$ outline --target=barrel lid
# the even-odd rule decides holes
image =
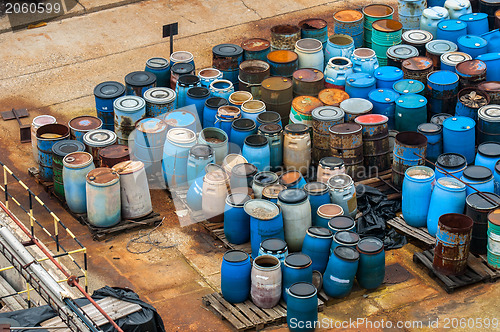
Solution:
[[[300,123],[292,123],[294,124],[289,124],[285,126],[285,132],[295,134],[304,134],[308,132],[309,131],[309,127],[307,125]]]
[[[310,182],[305,185],[304,186],[303,188],[310,196],[321,195],[328,193],[328,187],[325,183],[321,182]]]
[[[389,33],[398,31],[402,29],[403,28],[403,24],[398,21],[391,19],[382,19],[374,22],[373,21],[372,28],[374,29],[381,32],[385,32]]]
[[[144,168],[144,163],[140,161],[132,161],[128,160],[130,161],[124,161],[117,164],[112,167],[112,169],[118,173],[120,175],[124,175],[134,173],[139,171]]]
[[[402,67],[406,68],[407,70],[416,71],[422,71],[427,70],[433,67],[433,63],[431,59],[427,57],[423,56],[412,57],[414,58],[405,59],[402,63]]]
[[[210,90],[204,87],[190,87],[187,92],[187,96],[188,96],[195,99],[202,99],[206,98],[210,96]]]
[[[235,119],[240,117],[241,111],[238,107],[230,105],[225,105],[218,108],[217,113],[218,117],[222,119]]]
[[[468,117],[462,116],[455,116],[447,119],[443,122],[443,127],[448,130],[457,131],[462,131],[473,130],[476,124],[474,120]]]
[[[463,21],[459,20],[451,19],[446,19],[438,23],[438,29],[445,31],[458,31],[463,30],[467,28],[467,23]]]
[[[469,1],[470,0],[446,0],[445,4],[444,2],[444,7],[448,9],[459,10],[461,10],[469,8],[471,5]]]
[[[114,100],[113,104],[114,108],[119,110],[123,112],[135,112],[140,110],[144,108],[145,106],[145,100],[139,96],[135,96],[127,95],[128,96],[123,96],[118,98]]]
[[[213,54],[220,57],[238,57],[242,55],[243,53],[243,48],[237,45],[233,44],[221,44],[214,46],[212,49]]]
[[[373,109],[373,105],[369,100],[362,98],[350,98],[345,100],[340,103],[340,107],[344,112],[352,114],[363,114],[368,112],[372,110]]]
[[[361,20],[363,18],[363,14],[359,11],[358,10],[346,9],[348,10],[343,10],[339,11],[334,14],[334,19],[341,22],[353,22]]]
[[[263,124],[270,123],[277,123],[281,121],[281,117],[279,113],[272,111],[264,111],[266,112],[259,113],[257,116],[257,120],[258,122]]]
[[[481,120],[489,122],[500,122],[500,105],[488,105],[481,107],[478,112],[478,116]]]
[[[136,122],[136,129],[144,133],[161,133],[167,129],[167,124],[162,120],[158,118],[144,118]]]
[[[336,256],[341,259],[346,261],[350,261],[354,262],[359,260],[359,255],[358,251],[350,247],[344,246],[340,246],[336,247],[333,252],[334,252],[335,256]]]
[[[308,228],[307,232],[311,234],[312,235],[323,238],[328,238],[332,237],[332,233],[330,229],[324,227],[316,226],[312,226]]]
[[[271,43],[267,40],[262,38],[251,38],[243,41],[241,44],[242,49],[248,52],[257,52],[269,49]]]
[[[191,61],[194,59],[193,54],[187,51],[176,51],[170,55],[170,61],[178,63],[178,62],[182,63],[186,63]]]
[[[361,125],[366,125],[364,126],[371,125],[378,125],[387,123],[389,119],[388,118],[387,116],[380,114],[365,114],[367,115],[362,115],[355,118],[355,122]]]
[[[185,127],[190,125],[194,123],[196,120],[195,116],[191,113],[187,111],[172,111],[174,112],[169,112],[165,114],[164,118],[164,122],[169,125],[173,127]]]
[[[327,168],[331,169],[338,168],[342,167],[344,165],[344,161],[340,158],[336,157],[325,157],[321,159],[319,163],[323,168]]]
[[[234,120],[232,123],[231,127],[237,130],[242,131],[250,131],[254,129],[255,129],[256,125],[254,121],[252,119],[244,118],[239,118],[241,119]]]
[[[293,77],[294,79],[303,82],[318,82],[324,79],[324,73],[316,69],[308,68],[303,68],[295,71],[294,70]]]
[[[99,155],[101,158],[108,159],[120,159],[125,157],[129,155],[129,150],[128,146],[120,144],[113,144],[115,145],[110,145],[103,148],[99,150]]]
[[[441,132],[442,131],[442,127],[439,125],[432,123],[423,123],[419,125],[418,126],[418,132],[419,132],[423,134],[436,134]]]
[[[169,62],[167,59],[160,57],[155,57],[148,59],[146,62],[146,66],[149,68],[158,70],[167,69],[169,66]]]
[[[219,183],[225,183],[229,178],[227,173],[223,170],[218,169],[207,173],[206,174],[204,177],[204,181]]]
[[[371,91],[370,91],[368,96],[369,100],[379,103],[383,103],[387,104],[390,103],[394,103],[399,96],[401,95],[392,89],[375,89]]]
[[[232,104],[237,103],[241,104],[241,105],[245,103],[255,101],[251,99],[253,98],[253,96],[250,92],[246,91],[236,91],[232,93],[231,93],[228,99]],[[256,101],[259,106],[260,109],[264,103],[260,101]]]
[[[213,68],[204,68],[206,69],[202,69],[198,72],[198,76],[201,78],[208,79],[216,79],[222,77],[222,74],[220,70]]]
[[[130,73],[125,76],[125,81],[127,85],[140,87],[147,86],[154,84],[156,81],[156,77],[153,73],[145,71],[136,71]]]
[[[181,87],[195,86],[200,83],[200,79],[198,76],[189,74],[187,74],[179,77],[177,81],[177,85]]]
[[[111,145],[116,142],[117,136],[115,132],[105,129],[96,129],[98,130],[93,130],[86,133],[83,137],[83,141],[87,146],[98,147],[103,147]]]
[[[393,85],[393,89],[398,93],[402,94],[406,94],[410,93],[417,94],[423,91],[425,87],[425,85],[421,82],[417,80],[409,79],[406,79],[395,82]]]
[[[47,124],[54,124],[57,122],[56,118],[50,115],[40,115],[38,116],[37,116],[33,119],[32,124],[37,127],[40,127]]]
[[[481,195],[475,191],[474,193],[468,195],[466,199],[467,205],[475,209],[480,210],[491,210],[500,207],[500,196],[496,194],[487,192],[481,192]],[[489,200],[486,199],[482,196],[485,196],[489,198]],[[497,202],[497,204],[493,204],[492,202]]]
[[[463,176],[468,179],[475,181],[485,181],[491,178],[493,174],[492,175],[492,171],[488,168],[483,166],[472,165],[470,165],[463,171]]]
[[[209,145],[205,144],[197,144],[190,148],[189,155],[192,156],[197,159],[206,159],[213,155],[213,151],[211,147]]]
[[[346,81],[350,86],[357,87],[369,87],[376,84],[376,78],[369,74],[361,72],[358,73],[354,73],[348,76],[347,75]]]
[[[456,73],[451,71],[445,70],[440,70],[430,73],[427,77],[428,82],[440,85],[451,85],[457,83],[458,83],[459,77]]]
[[[320,206],[319,207],[317,211],[318,215],[328,219],[329,218],[334,218],[335,216],[339,216],[343,211],[342,207],[336,204],[328,203]]]
[[[477,56],[477,59],[484,61],[488,61],[499,60],[500,58],[500,53],[484,53],[486,54],[481,54]]]
[[[407,59],[413,57],[418,56],[419,52],[418,51],[414,46],[410,45],[401,44],[399,45],[395,45],[388,48],[386,53],[387,57],[395,59]]]
[[[358,48],[353,51],[352,58],[367,59],[375,58],[376,56],[376,52],[369,48]]]
[[[81,152],[85,151],[85,146],[82,142],[74,140],[62,140],[54,143],[52,147],[52,152],[56,155],[62,157],[63,157],[70,153],[77,152]]]
[[[500,159],[495,165],[495,169],[496,173],[500,175]]]
[[[268,145],[268,141],[266,137],[262,135],[257,134],[254,134],[247,136],[244,141],[244,144],[248,146],[256,147],[260,147]]]
[[[358,242],[357,247],[358,251],[362,252],[363,253],[375,253],[381,251],[384,247],[384,243],[379,239],[375,237],[365,237]]]
[[[147,102],[155,104],[165,104],[170,103],[174,101],[176,97],[176,95],[175,91],[169,88],[161,87],[154,87],[145,91],[143,97]]]
[[[358,234],[352,231],[345,230],[347,231],[339,231],[335,233],[334,238],[339,242],[341,242],[347,245],[353,245],[359,242],[360,238]]]
[[[495,158],[500,159],[500,143],[496,142],[484,142],[479,145],[477,150],[480,154],[490,158]]]
[[[298,204],[307,200],[308,196],[306,192],[303,189],[289,188],[282,191],[278,194],[278,200],[286,204]]]
[[[365,16],[373,18],[384,17],[386,17],[393,14],[394,13],[394,9],[390,6],[385,4],[370,4],[362,8],[362,11]]]
[[[447,169],[459,169],[464,167],[467,163],[466,159],[463,155],[456,153],[446,153],[439,155],[436,162],[437,165],[443,167]]]
[[[343,189],[348,186],[353,185],[353,181],[351,177],[349,175],[345,174],[338,174],[329,178],[328,183],[329,187],[335,189]]]
[[[257,113],[258,115],[262,113],[266,113],[266,107],[265,103],[260,100],[247,100],[241,105],[242,109],[243,110],[247,113],[253,113],[253,114]],[[272,118],[274,116],[273,115],[278,113],[273,112],[269,112]],[[242,93],[244,92],[249,93],[245,91],[239,91],[236,93]],[[249,98],[252,98],[251,94],[250,94]]]
[[[457,74],[461,74],[464,76],[473,76],[481,74],[485,72],[486,72],[486,65],[483,61],[476,59],[472,60],[467,60],[460,63],[456,65],[456,70]]]
[[[171,70],[173,74],[174,73],[180,75],[188,74],[194,72],[195,68],[195,67],[192,63],[186,62],[178,62],[171,66]]]
[[[114,81],[107,81],[99,84],[94,88],[94,95],[99,98],[104,99],[114,99],[121,96],[125,93],[125,87],[122,83]]]
[[[355,222],[353,218],[348,216],[339,215],[339,216],[332,217],[329,221],[328,224],[331,229],[340,230],[347,230],[352,228],[355,226]]]
[[[86,179],[88,183],[94,183],[92,184],[102,185],[111,184],[117,182],[119,179],[119,174],[115,171],[110,168],[104,167],[99,167],[101,168],[96,168],[92,170],[87,174]]]
[[[267,123],[259,126],[258,131],[259,129],[259,132],[271,135],[276,134],[282,132],[282,126],[276,123]]]
[[[288,50],[274,50],[276,51],[271,51],[267,56],[268,61],[276,63],[289,63],[294,62],[298,60],[298,55],[294,51]]]
[[[471,60],[472,58],[469,54],[462,52],[449,52],[441,55],[440,58],[441,63],[446,64],[444,65],[454,66],[461,62],[468,60]]]
[[[486,19],[488,16],[488,14],[484,13],[469,13],[460,16],[459,19],[463,21],[468,22],[476,21]]]
[[[279,184],[275,183],[277,184],[271,184],[264,187],[262,191],[262,196],[267,198],[270,199],[277,199],[279,194],[282,190],[286,189],[286,186]]]
[[[70,128],[79,131],[87,131],[97,129],[101,127],[102,125],[102,120],[96,117],[92,116],[85,115],[83,116],[76,117],[71,120],[70,120],[68,124]]]
[[[416,94],[412,94],[408,93],[410,94],[404,94],[399,97],[396,102],[396,105],[400,107],[407,108],[419,108],[424,106],[427,105],[427,99],[423,96]]]
[[[242,163],[236,165],[232,168],[231,172],[233,176],[235,175],[241,177],[252,177],[258,172],[258,168],[254,165],[250,163]]]
[[[89,165],[93,162],[93,158],[91,154],[83,151],[78,151],[76,152],[69,153],[63,158],[63,162],[64,166],[71,168],[76,168],[85,167]]]
[[[247,159],[242,156],[243,155],[237,154],[232,153],[225,156],[222,163],[223,167],[228,173],[236,166],[240,164],[247,163]]]
[[[167,135],[167,139],[172,142],[182,144],[191,143],[196,141],[196,134],[191,130],[184,128],[173,128],[168,131]]]
[[[267,90],[272,91],[282,91],[287,89],[292,88],[292,80],[288,78],[282,77],[269,77],[262,81],[261,86]]]
[[[303,20],[298,23],[298,25],[302,30],[311,31],[321,30],[325,28],[327,28],[327,23],[325,20],[318,18],[309,18]]]
[[[297,112],[303,114],[307,114],[305,115],[311,114],[312,110],[318,107],[323,106],[323,103],[317,98],[310,96],[297,96],[299,97],[295,97],[292,101],[292,108]]]
[[[308,297],[312,296],[317,293],[317,289],[316,288],[312,283],[306,282],[295,282],[297,283],[293,283],[288,289],[288,291],[292,296],[303,297]]]
[[[270,201],[262,199],[253,199],[246,202],[244,206],[245,212],[252,217],[262,220],[270,220],[274,218],[279,215],[280,209],[277,205]]]
[[[205,106],[206,106],[213,109],[217,109],[222,106],[227,105],[228,105],[228,101],[224,98],[218,97],[210,97],[212,98],[208,98],[205,102]]]
[[[348,135],[359,132],[362,130],[362,126],[356,123],[341,123],[333,125],[329,128],[329,132],[334,134],[341,135]]]
[[[443,7],[438,6],[434,6],[434,7],[427,8],[423,10],[422,15],[433,20],[437,20],[442,19],[450,17],[449,16],[448,10]]]
[[[339,106],[342,101],[350,98],[350,96],[343,90],[332,88],[328,88],[320,91],[318,95],[319,100],[325,105],[332,106]]]
[[[479,36],[469,35],[466,35],[458,37],[457,42],[460,45],[469,48],[477,49],[482,48],[487,46],[488,42],[483,38]]]
[[[236,207],[243,207],[245,203],[251,199],[251,198],[248,194],[240,193],[231,193],[233,194],[229,194],[226,198],[226,202],[230,205]]]
[[[403,78],[403,74],[402,70],[396,67],[390,66],[384,66],[376,69],[374,73],[374,77],[378,80],[385,81],[395,81]]]
[[[453,116],[452,115],[447,113],[440,113],[433,115],[430,122],[438,125],[442,126],[443,122],[448,118]]]
[[[458,50],[458,47],[454,42],[446,40],[432,40],[426,44],[426,49],[430,54],[437,55],[441,55],[448,52],[454,52]]]
[[[248,259],[249,255],[245,252],[240,250],[229,250],[224,254],[223,259],[224,260],[230,263],[239,263],[244,261]]]
[[[302,253],[290,253],[285,259],[285,264],[294,267],[305,267],[310,266],[312,262],[311,258],[307,255]]]
[[[254,177],[254,181],[260,184],[262,184],[266,185],[274,183],[278,181],[278,177],[276,173],[268,171],[264,171],[257,173]]]
[[[279,183],[289,187],[299,182],[302,177],[301,173],[295,170],[291,170],[289,171],[285,171],[279,178]]]
[[[322,50],[323,46],[322,42],[316,39],[312,38],[304,38],[298,40],[295,45],[296,49],[300,50],[301,51],[307,51],[311,52],[318,51]]]
[[[319,121],[339,121],[343,119],[345,115],[344,111],[338,107],[334,106],[320,106],[312,110],[311,115],[314,120]]]
[[[408,30],[410,31],[403,32],[402,37],[403,40],[414,45],[424,45],[429,42],[433,39],[433,35],[428,31],[422,30]]]
[[[287,244],[284,240],[277,238],[270,238],[263,240],[260,245],[260,246],[263,250],[267,252],[280,253],[284,253],[287,249]]]

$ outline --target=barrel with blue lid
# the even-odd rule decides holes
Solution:
[[[366,73],[353,73],[347,77],[345,90],[348,95],[352,98],[367,98],[370,91],[376,88],[376,78]]]
[[[395,45],[388,48],[386,53],[387,59],[387,65],[396,67],[401,69],[401,65],[403,60],[420,55],[418,51],[414,46],[409,45],[399,44],[400,45]]]
[[[432,59],[435,69],[440,69],[440,58],[442,54],[450,52],[454,52],[458,50],[458,46],[453,42],[446,40],[432,40],[426,44],[426,56]]]
[[[145,71],[153,73],[156,77],[157,80],[156,85],[158,87],[166,87],[170,86],[170,64],[168,60],[164,58],[160,57],[153,57],[146,61]]]
[[[451,52],[445,53],[440,56],[440,63],[441,61],[440,69],[455,72],[456,70],[456,66],[460,63],[468,60],[472,60],[472,58],[469,54],[462,52],[456,51],[458,52]]]
[[[457,44],[457,40],[459,37],[467,34],[467,23],[460,20],[451,19],[447,19],[440,22],[438,24],[436,35],[436,39],[442,39],[451,41]]]
[[[135,128],[135,123],[144,117],[146,112],[146,104],[144,99],[138,96],[132,96],[128,95],[126,96],[120,97],[114,101],[114,114],[115,112],[114,123],[115,131],[119,144],[123,144],[128,145],[130,135]]]
[[[427,159],[432,162],[436,162],[437,158],[442,154],[443,149],[442,130],[442,126],[431,123],[423,123],[418,126],[418,132],[426,136],[428,141],[427,146]]]
[[[374,76],[376,79],[376,85],[377,89],[391,89],[394,83],[402,79],[404,75],[401,69],[396,67],[388,66],[380,67],[374,72]]]
[[[466,190],[467,195],[469,195],[476,192],[476,191],[494,193],[494,181],[493,172],[488,168],[483,166],[475,165],[469,165],[464,171],[460,179],[471,186],[477,190],[474,190],[467,186]]]
[[[462,155],[457,153],[445,153],[440,155],[437,159],[436,163],[435,172],[436,180],[440,178],[450,176],[446,173],[449,173],[458,178],[460,178],[467,166],[467,162],[466,158]]]
[[[446,153],[458,153],[465,156],[468,164],[472,164],[474,162],[475,152],[475,126],[476,124],[474,120],[470,118],[461,116],[447,118],[443,123],[443,151]]]
[[[63,140],[55,143],[52,147],[53,171],[54,193],[60,198],[64,199],[65,197],[64,189],[63,172],[63,159],[67,154],[75,152],[81,152],[85,151],[85,146],[82,142],[74,140]]]
[[[429,114],[432,115],[440,113],[445,113],[454,114],[456,105],[459,83],[459,78],[457,74],[451,71],[439,70],[428,75],[427,82],[429,101]]]
[[[500,142],[500,105],[488,105],[480,108],[478,112],[478,139],[479,143],[491,141],[496,142]]]
[[[328,296],[339,298],[347,296],[351,291],[356,273],[358,269],[359,255],[358,251],[350,247],[340,246],[333,251],[324,274],[323,283],[323,289]]]
[[[252,267],[249,256],[246,252],[239,250],[228,250],[223,257],[221,267],[221,293],[225,300],[231,303],[240,303],[246,301],[248,298],[250,293],[251,277],[251,269]]]
[[[219,107],[226,105],[230,104],[229,103],[226,98],[216,97],[209,97],[205,102],[205,106],[203,112],[203,128],[213,127],[216,119],[216,117]]]
[[[372,113],[384,115],[388,117],[388,128],[391,130],[395,128],[395,114],[396,100],[401,96],[397,92],[389,88],[387,89],[380,89],[372,90],[369,94],[368,99],[373,105]]]
[[[491,53],[496,53],[500,51],[500,46],[498,42],[500,39],[500,31],[497,27],[497,29],[482,34],[481,37],[488,41],[488,52]]]
[[[327,228],[316,226],[312,226],[307,229],[302,248],[302,252],[310,257],[312,261],[311,265],[312,269],[321,273],[324,273],[327,265],[330,252],[331,243],[333,238],[331,230]]]
[[[487,66],[486,79],[488,81],[500,81],[500,53],[486,53],[477,56],[477,59],[482,61],[487,64],[485,65]]]
[[[114,130],[114,122],[113,103],[115,99],[124,95],[125,93],[125,86],[121,83],[113,81],[107,81],[99,84],[95,87],[94,91],[95,101],[96,105],[97,117],[101,119],[103,123],[102,129]]]
[[[460,36],[457,40],[457,44],[460,51],[471,55],[473,59],[482,54],[487,53],[488,47],[488,42],[483,38],[479,36],[471,35]]]
[[[485,33],[489,32],[488,21],[488,14],[481,12],[477,12],[473,13],[469,13],[461,15],[459,19],[467,23],[467,34],[472,35],[476,35],[478,36]]]
[[[393,84],[392,89],[397,93],[401,95],[408,94],[419,94],[423,95],[425,87],[425,85],[421,82],[417,80],[409,79],[404,79],[398,81]]]
[[[378,287],[383,283],[385,275],[385,254],[383,241],[375,237],[366,237],[361,239],[357,245],[357,250],[360,255],[357,273],[356,276],[358,283],[362,288],[369,289],[374,289]]]
[[[395,116],[395,130],[402,132],[403,131],[416,131],[419,124],[426,122],[427,118],[427,99],[421,95],[413,94],[404,94],[399,97],[396,101]]]
[[[153,73],[146,71],[136,71],[130,73],[125,76],[126,90],[126,95],[133,95],[137,96],[142,97],[145,91],[151,88],[156,86],[156,77]]]
[[[143,97],[146,103],[146,117],[157,117],[168,112],[173,111],[176,107],[176,99],[177,95],[175,91],[167,87],[157,87],[148,89],[144,94]]]

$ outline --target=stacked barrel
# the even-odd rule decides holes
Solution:
[[[376,21],[372,24],[372,48],[375,52],[377,56],[380,65],[384,66],[387,65],[387,50],[392,46],[398,45],[401,43],[402,29],[402,24],[396,20],[388,19],[384,19]]]

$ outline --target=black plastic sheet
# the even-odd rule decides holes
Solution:
[[[357,185],[356,190],[358,209],[364,215],[358,219],[357,226],[358,234],[362,236],[374,236],[384,241],[385,250],[401,248],[407,243],[406,237],[398,233],[393,229],[387,229],[385,221],[394,218],[396,214],[401,208],[401,201],[387,200],[387,197],[377,189],[369,186],[361,185]]]

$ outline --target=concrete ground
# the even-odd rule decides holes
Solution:
[[[304,18],[319,17],[326,19],[333,29],[332,14],[340,8],[360,8],[366,3],[357,1],[293,0],[266,1],[262,0],[173,0],[129,1],[109,0],[80,0],[75,5],[67,1],[68,13],[40,28],[9,31],[14,18],[5,16],[0,18],[0,111],[22,106],[29,109],[31,118],[22,120],[28,125],[37,114],[53,114],[61,124],[78,115],[87,114],[95,115],[93,91],[95,85],[106,80],[122,81],[126,74],[135,70],[142,70],[147,59],[154,56],[168,57],[169,41],[162,38],[162,25],[179,21],[179,34],[175,39],[175,50],[188,50],[194,54],[198,69],[211,66],[211,46],[222,43],[240,43],[245,37],[269,37],[269,27],[279,23],[297,23]],[[34,165],[31,154],[31,145],[19,143],[18,124],[0,122],[0,160],[5,163],[41,197],[88,248],[90,285],[93,290],[104,285],[129,287],[157,308],[168,330],[194,330],[217,331],[231,330],[229,326],[202,306],[201,297],[216,290],[220,285],[219,265],[225,249],[197,224],[180,228],[172,203],[163,191],[153,191],[154,209],[165,217],[164,224],[152,235],[164,245],[175,244],[174,248],[164,249],[154,248],[146,254],[132,254],[127,251],[127,242],[139,232],[122,234],[103,242],[94,242],[87,229],[71,217],[56,200],[50,198],[27,174],[27,168]],[[499,284],[481,284],[448,294],[431,278],[412,262],[413,253],[421,249],[409,243],[404,248],[387,252],[387,264],[398,263],[405,269],[394,274],[403,281],[393,285],[386,285],[373,292],[355,291],[347,298],[326,307],[320,317],[341,321],[366,317],[372,321],[422,321],[424,327],[431,328],[430,322],[440,321],[439,329],[444,329],[445,319],[460,318],[483,320],[497,318],[500,301]],[[371,325],[351,326],[351,330],[369,329]],[[37,21],[37,17],[29,18],[24,17],[16,22]],[[42,223],[50,227],[50,219],[41,219]],[[374,329],[383,329],[384,325],[372,325]],[[416,330],[417,324],[403,329]],[[14,186],[13,191],[22,191]]]

